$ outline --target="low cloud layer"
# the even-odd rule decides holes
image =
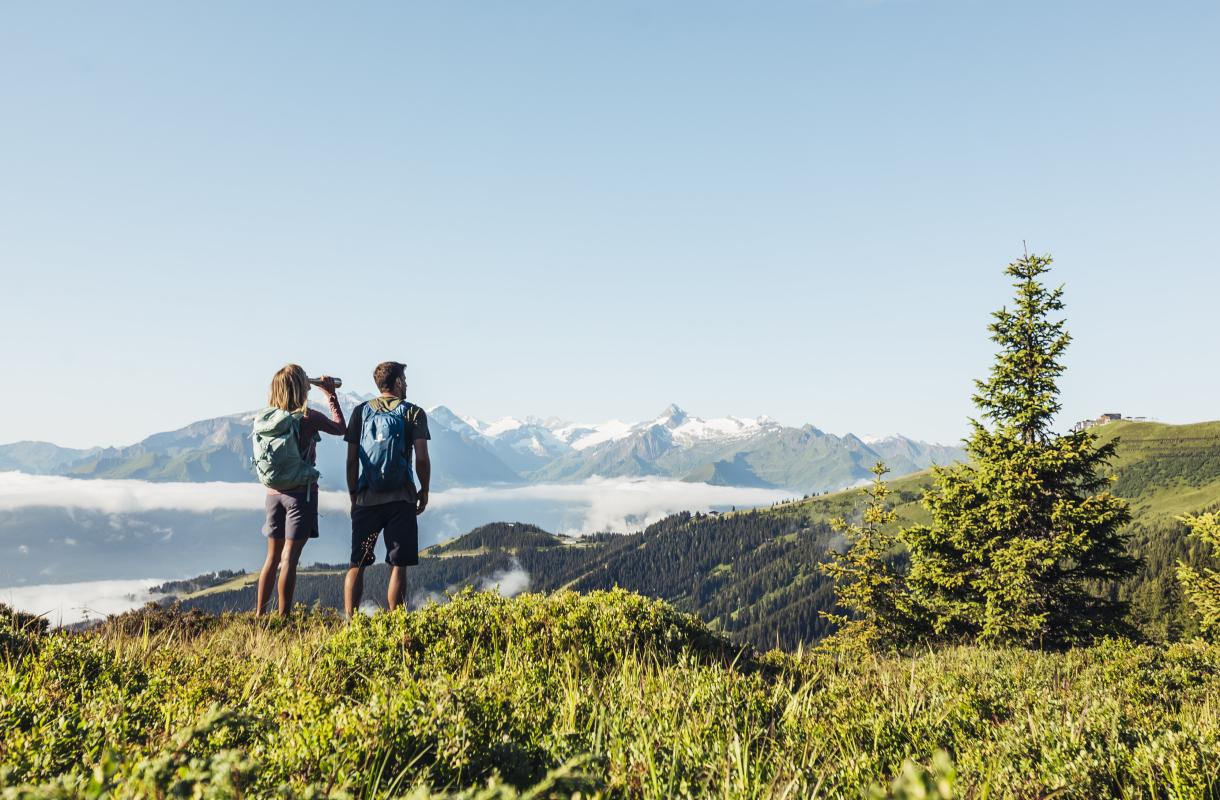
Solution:
[[[147,590],[163,582],[155,579],[136,580],[108,580],[60,584],[26,586],[0,589],[0,602],[16,609],[43,616],[54,626],[67,625],[87,620],[96,620],[141,606],[155,597]]]
[[[508,487],[457,488],[432,495],[428,520],[434,525],[455,527],[446,533],[462,533],[461,527],[482,507],[491,515],[485,520],[528,521],[565,533],[637,530],[672,513],[765,505],[790,496],[790,491],[718,486],[661,479],[592,478],[580,483]],[[134,480],[89,480],[0,472],[0,512],[35,507],[77,509],[119,514],[169,510],[204,513],[226,510],[259,511],[264,505],[265,489],[254,483],[156,483]],[[348,512],[350,502],[344,492],[320,492],[320,506],[324,512]]]
[[[265,491],[260,485],[251,483],[157,483],[135,480],[88,480],[54,476],[40,476],[14,472],[2,472],[0,476],[0,512],[30,507],[50,507],[100,511],[106,513],[117,514],[164,510],[178,510],[204,513],[219,510],[245,510],[262,508]]]
[[[720,486],[663,479],[591,478],[576,484],[549,484],[521,487],[489,487],[452,489],[435,497],[432,505],[443,512],[447,507],[480,504],[519,504],[524,507],[546,504],[569,508],[575,512],[564,522],[554,527],[556,532],[581,534],[603,531],[624,532],[638,530],[671,514],[682,511],[702,511],[767,505],[792,496],[791,492],[778,490]],[[533,521],[524,517],[518,521]]]

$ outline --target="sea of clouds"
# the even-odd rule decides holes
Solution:
[[[138,607],[156,598],[149,590],[163,581],[153,579],[109,580],[11,587],[0,589],[0,602],[13,608],[43,616],[54,626],[69,625],[90,620],[97,620]]]
[[[484,523],[494,521],[531,522],[558,533],[579,534],[602,531],[628,532],[638,530],[674,512],[763,506],[791,496],[791,492],[769,489],[727,487],[655,478],[594,478],[579,483],[494,487],[458,488],[431,494],[429,511],[440,519],[443,534],[456,535],[468,531],[471,512]],[[113,515],[170,510],[205,513],[221,510],[262,510],[266,491],[255,483],[157,483],[135,480],[84,479],[5,472],[0,473],[0,512],[33,507],[90,510]],[[322,512],[348,512],[350,503],[346,492],[322,491],[319,499]],[[513,516],[511,512],[527,512],[529,517]]]

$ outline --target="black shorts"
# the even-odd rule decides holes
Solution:
[[[367,567],[375,562],[375,550],[378,534],[384,531],[386,546],[386,562],[392,566],[418,566],[418,526],[414,502],[396,501],[390,503],[368,506],[355,505],[352,509],[352,543],[350,561],[351,567]]]

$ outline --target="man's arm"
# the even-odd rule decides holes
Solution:
[[[414,441],[415,464],[420,484],[417,503],[417,515],[423,513],[426,508],[428,502],[431,466],[426,439],[418,439]]]
[[[346,481],[349,495],[354,506],[356,499],[359,474],[359,445],[354,443],[349,442],[348,447],[346,465]]]

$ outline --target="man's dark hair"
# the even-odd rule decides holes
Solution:
[[[379,363],[373,372],[374,382],[378,389],[387,392],[393,391],[397,380],[405,375],[406,364],[393,361]]]

